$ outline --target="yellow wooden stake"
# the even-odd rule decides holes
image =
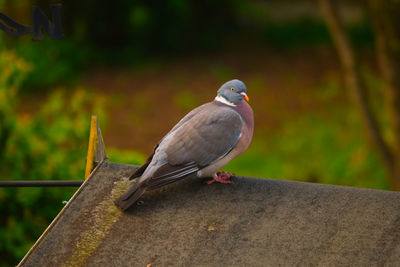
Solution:
[[[85,178],[86,180],[89,176],[93,168],[94,157],[94,153],[96,137],[97,124],[97,120],[96,116],[92,115],[91,120],[90,132],[89,141],[88,151],[87,155],[86,164]]]

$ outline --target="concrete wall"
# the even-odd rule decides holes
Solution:
[[[132,166],[103,162],[78,191],[22,261],[19,266],[51,266],[55,265],[80,266],[147,266],[219,266],[340,266],[400,266],[400,193],[316,184],[240,177],[234,177],[234,185],[220,184],[205,185],[201,179],[189,179],[152,192],[146,192],[139,204],[122,213],[112,202],[130,185],[126,178],[136,168]]]

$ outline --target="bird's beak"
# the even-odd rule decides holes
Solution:
[[[245,102],[249,102],[249,98],[246,93],[243,92],[239,94],[243,95],[241,96],[247,101]]]

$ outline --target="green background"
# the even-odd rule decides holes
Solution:
[[[62,22],[65,39],[52,41],[47,35],[44,41],[34,42],[31,35],[13,37],[0,32],[0,180],[72,180],[83,179],[91,113],[99,117],[108,156],[112,162],[142,164],[157,141],[183,116],[194,107],[213,99],[216,91],[223,82],[237,77],[247,84],[251,104],[255,112],[255,133],[253,142],[247,152],[230,163],[224,170],[247,176],[304,181],[381,189],[389,189],[383,166],[365,138],[365,130],[342,82],[340,65],[328,32],[314,1],[269,1],[204,1],[182,0],[154,1],[62,1]],[[8,266],[17,264],[70,197],[77,188],[0,188],[0,265]],[[381,81],[378,77],[374,59],[374,41],[368,15],[363,6],[351,1],[344,1],[346,27],[362,61],[362,74],[373,97],[373,108],[381,118],[384,129],[387,123],[381,114],[384,109]],[[50,14],[49,4],[61,1],[0,1],[0,11],[23,24],[31,25],[31,5],[39,5],[46,14]]]

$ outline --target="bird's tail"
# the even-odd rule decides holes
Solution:
[[[130,188],[116,200],[115,199],[115,204],[120,208],[123,210],[127,209],[138,200],[141,196],[146,190],[147,189],[139,184],[135,184]]]

